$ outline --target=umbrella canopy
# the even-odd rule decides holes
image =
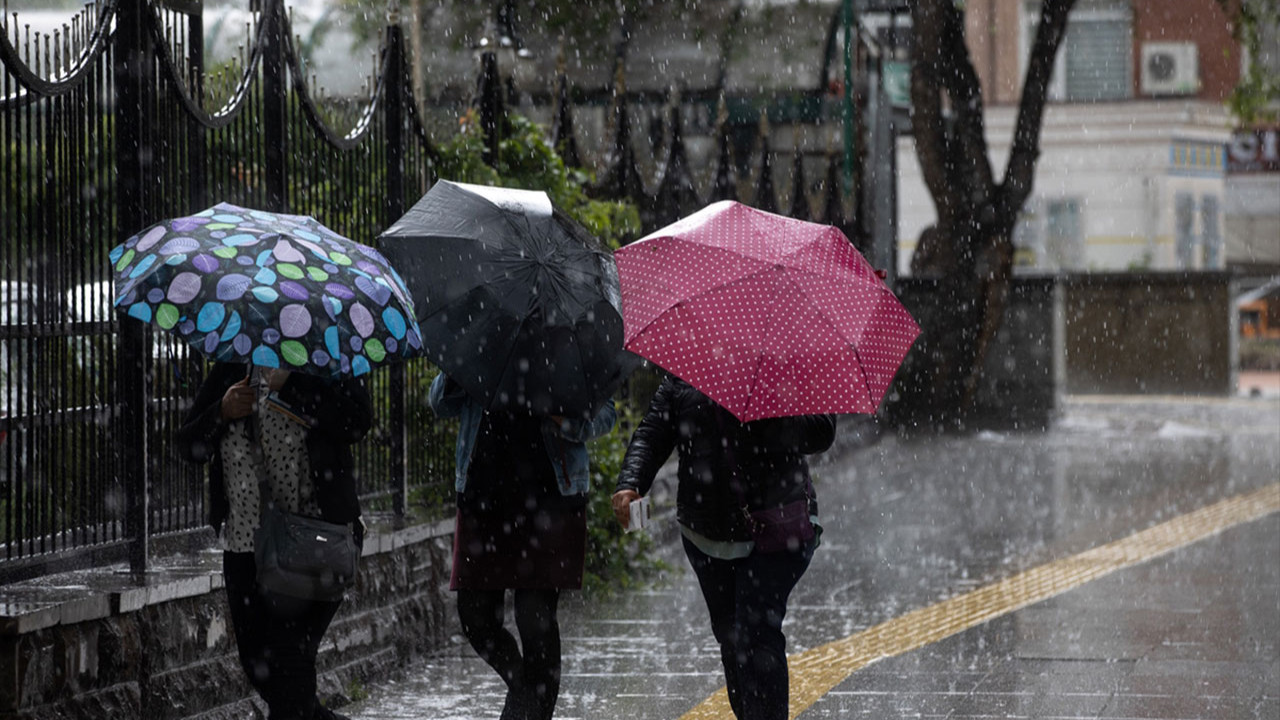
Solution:
[[[835,227],[805,222],[757,210],[730,200],[710,205],[615,252],[621,282],[625,315],[626,347],[689,382],[742,420],[815,413],[874,413],[920,329],[903,306],[843,234]]]
[[[401,278],[378,251],[343,237],[310,217],[270,213],[222,203],[194,215],[166,220],[146,229],[109,252],[115,273],[115,306],[127,315],[176,334],[211,359],[302,371],[320,375],[363,375],[376,365],[421,354],[421,339],[410,297]]]
[[[416,306],[426,355],[486,408],[522,407],[544,415],[590,416],[610,397],[639,361],[624,350],[619,284],[613,258],[580,226],[553,205],[545,193],[440,181],[378,239],[379,246],[403,272]]]

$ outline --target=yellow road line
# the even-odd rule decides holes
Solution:
[[[1194,511],[1117,541],[1031,569],[998,582],[909,613],[856,634],[790,657],[790,718],[795,718],[859,669],[879,660],[903,654],[1067,591],[1121,569],[1135,565],[1237,526],[1280,511],[1280,482]],[[680,720],[717,720],[733,718],[725,689],[721,689],[684,715]]]

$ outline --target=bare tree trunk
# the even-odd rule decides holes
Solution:
[[[965,43],[962,12],[952,0],[915,0],[911,5],[916,50],[911,81],[912,127],[924,179],[935,204],[938,221],[922,234],[911,262],[912,275],[933,281],[929,297],[915,307],[924,335],[900,377],[898,387],[899,401],[888,410],[891,418],[900,423],[947,429],[962,428],[973,411],[983,364],[1002,321],[1007,304],[1013,263],[1012,233],[1022,206],[1031,191],[1048,82],[1074,0],[1042,0],[1039,26],[1032,46],[1009,161],[1003,180],[997,182],[989,159],[981,86]]]

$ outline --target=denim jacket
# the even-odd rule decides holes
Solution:
[[[616,410],[611,399],[590,421],[567,419],[558,424],[545,418],[541,426],[545,446],[562,496],[585,495],[589,489],[589,460],[585,442],[610,432],[616,420]],[[460,421],[455,452],[456,469],[455,490],[460,493],[465,490],[472,452],[485,409],[472,399],[455,383],[446,390],[447,376],[442,372],[432,383],[429,394],[429,404],[438,417],[459,417]]]

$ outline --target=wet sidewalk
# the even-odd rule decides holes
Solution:
[[[1280,512],[1280,398],[1076,398],[1065,401],[1060,421],[1048,432],[905,441],[893,437],[859,450],[850,433],[814,464],[826,535],[809,571],[792,596],[786,625],[792,662],[794,715],[805,720],[848,718],[1280,718]],[[556,718],[652,720],[731,717],[723,698],[719,658],[692,575],[673,545],[667,545],[675,571],[658,586],[599,602],[568,593],[562,606],[564,673]],[[369,688],[369,698],[342,710],[357,720],[497,718],[504,688],[459,636],[452,646],[400,680]]]

